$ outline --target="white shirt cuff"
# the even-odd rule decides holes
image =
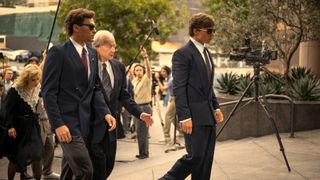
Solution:
[[[189,118],[184,120],[183,120],[178,123],[183,123],[191,120],[191,118]]]

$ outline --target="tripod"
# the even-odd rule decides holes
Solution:
[[[267,106],[267,101],[265,96],[263,95],[262,97],[263,101],[262,101],[260,96],[259,98],[259,92],[260,72],[264,69],[261,65],[261,63],[255,63],[254,66],[254,76],[253,76],[251,81],[247,87],[246,88],[239,100],[234,107],[227,118],[216,136],[217,139],[231,118],[235,113],[237,109],[242,101],[244,97],[252,85],[253,84],[254,84],[255,92],[255,96],[245,104],[239,108],[241,109],[252,102],[259,102],[265,113],[272,124],[275,131],[276,136],[280,149],[282,153],[289,172],[291,171],[291,169],[286,156],[279,132],[275,122]],[[269,72],[265,70],[266,73],[270,73]]]

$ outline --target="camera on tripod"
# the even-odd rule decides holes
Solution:
[[[238,48],[232,49],[235,51],[230,54],[230,60],[239,61],[245,60],[247,66],[248,65],[253,65],[258,63],[263,65],[271,63],[270,62],[270,60],[276,60],[277,58],[277,51],[271,50],[270,51],[266,45],[265,44],[263,40],[262,45],[260,49],[259,48],[254,50],[252,49],[251,45],[250,38],[245,38],[244,41],[245,43],[245,47]]]

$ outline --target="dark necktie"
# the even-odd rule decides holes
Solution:
[[[109,100],[110,100],[111,90],[112,92],[112,86],[110,77],[107,71],[107,65],[106,63],[102,63],[102,79],[103,87]]]
[[[204,48],[203,52],[204,54],[205,60],[207,71],[208,77],[210,82],[211,79],[211,75],[212,71],[211,69],[209,57],[207,48]]]
[[[88,72],[88,63],[87,52],[85,48],[83,48],[81,58],[85,68],[86,72]]]

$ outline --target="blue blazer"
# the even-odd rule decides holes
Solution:
[[[105,98],[109,108],[113,117],[117,118],[118,122],[120,122],[120,110],[121,106],[123,106],[133,115],[139,119],[142,112],[141,111],[139,107],[133,100],[127,89],[127,81],[125,71],[125,65],[117,60],[114,59],[110,61],[112,68],[114,76],[114,86],[111,92],[110,99]],[[92,135],[91,139],[92,143],[98,143],[102,141],[108,127],[105,123],[103,123],[97,118],[95,118],[94,125],[92,131]],[[109,137],[111,141],[115,141],[117,138],[116,134],[116,130],[114,130],[109,133]]]
[[[42,83],[42,93],[46,111],[53,130],[65,124],[70,130],[72,136],[82,136],[87,137],[89,133],[91,122],[94,116],[96,112],[102,122],[106,124],[104,117],[107,114],[111,114],[104,100],[98,81],[98,63],[97,54],[95,50],[89,47],[88,48],[88,53],[91,73],[89,78],[80,57],[71,41],[70,40],[58,46],[53,46],[48,53],[43,72]]]
[[[175,97],[176,109],[177,115],[179,121],[184,120],[191,118],[194,126],[214,125],[216,122],[214,118],[214,109],[220,108],[216,98],[213,88],[213,82],[214,68],[212,68],[212,73],[209,79],[205,63],[200,53],[191,40],[185,46],[177,50],[174,54],[172,59],[173,75],[173,89]],[[210,60],[212,65],[214,64],[210,55]]]

